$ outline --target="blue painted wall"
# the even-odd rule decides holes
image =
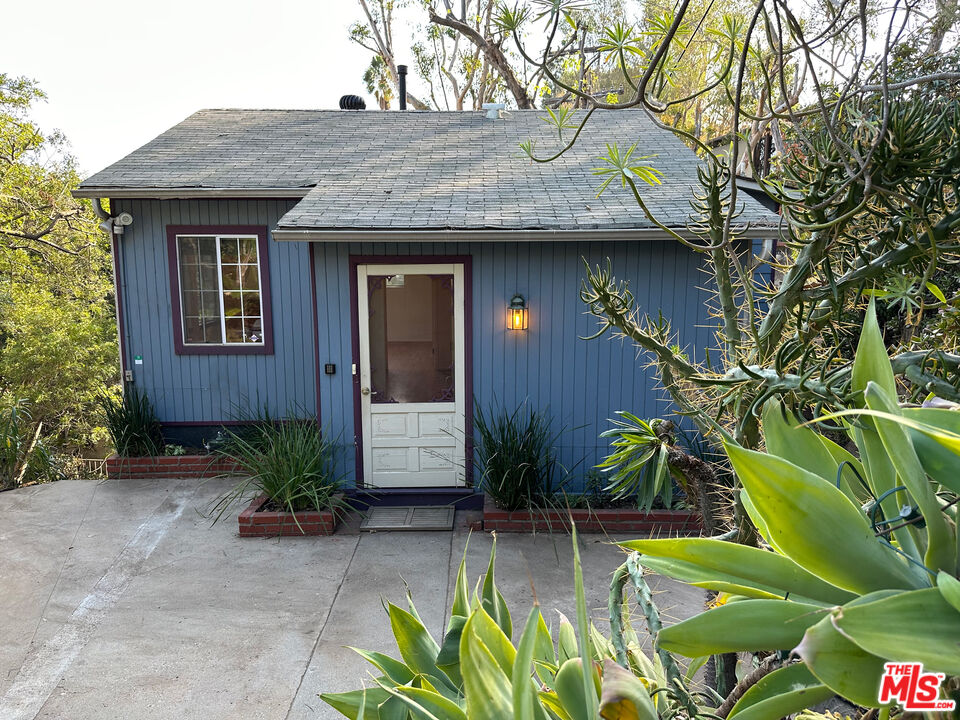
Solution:
[[[563,431],[560,441],[560,463],[577,471],[575,484],[608,449],[597,437],[617,409],[627,409],[645,417],[662,416],[670,410],[652,374],[630,343],[605,337],[589,341],[579,339],[594,333],[597,325],[578,298],[585,257],[592,265],[610,258],[618,277],[627,280],[641,308],[664,312],[691,358],[704,359],[704,348],[714,345],[700,258],[675,242],[441,243],[269,243],[275,351],[273,356],[176,356],[173,352],[165,226],[169,224],[262,224],[271,226],[295,201],[126,201],[115,204],[136,218],[122,241],[121,276],[129,368],[134,370],[137,384],[149,393],[163,422],[217,422],[235,417],[237,406],[265,401],[278,415],[293,404],[315,413],[318,382],[321,423],[350,446],[354,434],[349,272],[350,255],[470,255],[473,259],[473,381],[475,398],[486,407],[496,400],[512,408],[527,399],[535,408],[548,408]],[[320,363],[337,363],[337,374],[315,376],[309,262],[311,249],[315,259]],[[528,299],[531,327],[525,332],[509,332],[505,326],[505,310],[511,296],[518,291]],[[346,453],[344,472],[353,478],[353,449]],[[144,366],[131,364],[136,353],[144,356]]]
[[[135,220],[121,238],[119,283],[123,306],[126,366],[134,372],[135,383],[149,395],[162,422],[217,423],[235,418],[241,411],[267,403],[273,413],[281,413],[294,401],[310,413],[316,410],[309,258],[309,245],[267,242],[271,283],[275,354],[271,355],[174,355],[173,331],[166,233],[166,225],[262,225],[270,228],[296,201],[281,200],[141,201],[115,201],[114,210],[131,212]],[[133,358],[141,354],[144,364],[135,366]]]
[[[713,337],[705,305],[709,294],[699,288],[706,280],[696,256],[675,242],[611,242],[315,244],[321,360],[349,369],[352,362],[349,314],[349,256],[354,255],[471,255],[473,268],[473,394],[484,408],[496,402],[512,408],[526,400],[537,409],[549,409],[561,430],[559,460],[565,468],[575,468],[574,486],[579,488],[583,475],[606,453],[607,445],[597,437],[617,409],[626,409],[647,417],[662,415],[670,410],[656,386],[653,374],[630,343],[605,337],[589,341],[579,339],[594,334],[598,325],[578,297],[584,270],[581,257],[596,265],[610,257],[618,277],[628,280],[639,305],[670,318],[690,356],[701,360]],[[324,425],[347,438],[353,435],[353,388],[349,372],[320,377],[321,414]],[[517,291],[529,300],[529,330],[516,332],[506,330],[506,306]]]

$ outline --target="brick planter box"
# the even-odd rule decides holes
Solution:
[[[185,478],[209,478],[227,474],[237,474],[239,470],[236,465],[227,460],[209,455],[158,456],[138,457],[123,457],[112,455],[106,459],[106,469],[108,478],[113,479]]]
[[[484,531],[511,532],[569,532],[571,516],[579,532],[633,533],[658,536],[699,535],[701,531],[701,520],[698,514],[685,511],[654,510],[647,512],[629,508],[609,509],[567,509],[538,508],[527,510],[508,511],[498,508],[488,496],[484,501],[483,526]]]
[[[259,510],[267,501],[267,496],[259,496],[253,500],[247,508],[241,512],[238,518],[240,537],[261,537],[319,535],[330,535],[334,533],[337,523],[337,516],[332,510],[316,511],[305,511],[294,514],[286,512],[264,511]]]

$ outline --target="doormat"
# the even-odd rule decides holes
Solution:
[[[453,526],[455,511],[454,507],[421,507],[412,506],[408,507],[371,507],[368,514],[361,522],[360,531],[437,531],[452,530]]]

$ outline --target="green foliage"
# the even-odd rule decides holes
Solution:
[[[105,393],[100,396],[100,404],[110,438],[118,455],[125,457],[137,457],[156,456],[164,454],[164,442],[160,423],[151,402],[145,392],[140,391],[136,386],[129,386],[122,397]]]
[[[599,158],[611,167],[601,167],[593,171],[593,175],[606,176],[598,188],[597,195],[602,194],[613,181],[619,180],[622,188],[626,188],[629,182],[631,188],[635,188],[634,181],[639,180],[651,186],[662,184],[663,173],[651,165],[642,161],[653,159],[654,155],[634,156],[638,143],[634,143],[625,150],[621,150],[616,143],[607,145],[607,154]]]
[[[393,96],[393,88],[390,82],[389,72],[383,59],[378,55],[374,55],[362,78],[368,92],[376,97],[382,110],[389,109]]]
[[[588,621],[580,560],[574,532],[574,571],[577,613],[576,629],[563,616],[556,636],[552,635],[536,605],[529,613],[518,638],[514,640],[510,614],[496,586],[494,575],[496,545],[494,541],[487,570],[471,595],[466,576],[465,555],[459,566],[452,611],[442,643],[434,640],[420,618],[409,594],[406,609],[387,603],[387,609],[400,659],[365,650],[353,649],[375,667],[374,687],[339,693],[321,693],[321,699],[351,720],[429,719],[442,720],[593,720],[599,717],[611,719],[655,720],[675,714],[679,709],[658,665],[644,656],[631,629],[629,670],[615,663],[613,648]],[[694,717],[699,711],[691,702]]]
[[[291,513],[306,510],[337,509],[341,503],[339,496],[341,480],[336,473],[339,448],[335,440],[324,434],[314,419],[300,418],[275,420],[266,416],[249,427],[239,431],[227,429],[225,439],[213,453],[236,464],[244,476],[235,486],[215,500],[209,512],[217,520],[236,502],[254,495],[264,495],[283,511]]]
[[[44,134],[29,118],[30,107],[45,97],[32,81],[0,74],[0,144],[4,149],[0,188],[0,402],[9,405],[22,398],[28,400],[34,421],[42,423],[50,439],[77,446],[90,446],[106,439],[97,419],[97,397],[103,388],[116,380],[117,351],[108,239],[98,232],[96,219],[88,203],[71,198],[70,191],[79,181],[75,163],[61,134]]]
[[[858,458],[826,439],[771,400],[764,410],[762,427],[767,441],[767,454],[727,444],[727,453],[742,484],[741,499],[766,547],[750,548],[714,539],[639,540],[624,543],[646,567],[695,585],[721,592],[726,603],[658,632],[658,648],[694,657],[715,653],[791,651],[803,661],[801,666],[786,663],[742,697],[728,717],[782,716],[807,708],[817,699],[836,693],[857,704],[875,708],[883,662],[923,662],[926,669],[960,677],[960,611],[958,607],[957,502],[956,468],[960,465],[960,412],[947,410],[898,407],[886,352],[871,308],[854,361],[853,385],[862,389],[862,407],[837,412],[822,419],[848,420],[847,431],[856,445]]]
[[[609,490],[609,478],[597,469],[590,469],[583,475],[583,492],[575,493],[568,493],[562,489],[555,495],[551,504],[554,508],[563,509],[594,509],[630,506],[635,500],[630,497],[620,497]]]
[[[540,505],[553,495],[557,462],[554,447],[559,434],[552,429],[553,420],[547,411],[537,412],[523,404],[511,412],[496,406],[486,411],[477,406],[473,422],[481,439],[475,450],[476,460],[481,472],[480,487],[502,508],[510,510],[522,509]]]
[[[26,402],[20,401],[0,411],[0,490],[4,490],[40,482],[59,480],[62,474],[59,463],[42,436],[42,423],[33,421]]]
[[[98,280],[80,277],[89,270],[75,263],[56,263],[64,266],[65,275],[37,276],[11,282],[0,281],[0,389],[0,397],[28,398],[35,419],[43,422],[49,434],[71,444],[86,445],[102,442],[105,438],[96,412],[98,395],[116,377],[117,349],[112,308],[106,300],[106,281],[97,291]],[[6,259],[0,249],[0,265]]]
[[[625,411],[617,411],[618,419],[611,420],[616,427],[601,433],[601,438],[612,438],[611,444],[613,451],[597,467],[609,473],[609,483],[606,490],[613,493],[615,497],[636,496],[638,508],[648,511],[653,507],[654,500],[659,496],[667,509],[671,508],[673,500],[673,477],[669,463],[670,443],[655,431],[655,427],[661,420],[645,421]],[[678,474],[676,479],[685,485],[684,477]]]

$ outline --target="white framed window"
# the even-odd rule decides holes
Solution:
[[[183,346],[263,346],[265,342],[263,267],[260,238],[256,235],[234,234],[191,234],[175,234],[176,264],[179,289],[181,336]]]

